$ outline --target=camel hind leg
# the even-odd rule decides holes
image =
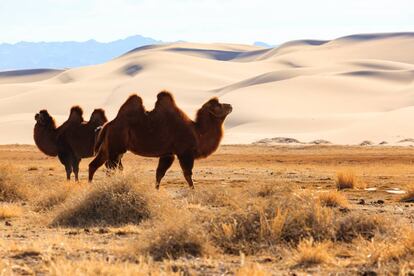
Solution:
[[[194,159],[193,155],[189,154],[183,154],[185,155],[180,155],[178,156],[179,162],[183,172],[185,178],[188,184],[191,189],[194,189],[194,186],[192,178],[192,171],[194,164]]]
[[[162,179],[165,175],[166,171],[170,168],[173,163],[175,158],[174,155],[167,155],[169,156],[164,156],[159,158],[159,161],[158,166],[156,172],[156,189],[159,189],[160,184]]]

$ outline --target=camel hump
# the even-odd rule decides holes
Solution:
[[[99,124],[100,125],[102,125],[108,121],[107,117],[106,116],[105,111],[103,109],[99,108],[100,109],[95,109],[91,115],[89,122],[95,122]]]
[[[157,101],[155,104],[155,109],[162,109],[171,110],[175,110],[177,109],[175,101],[173,95],[169,92],[164,90],[157,94]]]
[[[81,107],[79,106],[73,106],[70,111],[70,113],[68,121],[73,122],[78,122],[80,123],[84,121],[83,116],[83,111]]]
[[[129,96],[125,103],[121,106],[118,112],[118,116],[127,115],[127,116],[132,115],[139,113],[144,113],[145,111],[143,104],[142,98],[135,94],[134,94],[130,96]]]

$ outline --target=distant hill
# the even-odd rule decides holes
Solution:
[[[254,46],[258,46],[266,48],[272,48],[276,46],[277,45],[272,45],[265,42],[259,41],[257,41],[253,43]]]
[[[43,68],[70,68],[102,63],[121,55],[135,48],[146,45],[163,43],[161,41],[137,35],[107,43],[102,43],[94,40],[90,40],[83,42],[20,42],[13,44],[4,43],[0,45],[0,70],[32,69]]]

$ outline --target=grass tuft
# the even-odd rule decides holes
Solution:
[[[166,259],[176,259],[180,257],[199,257],[204,255],[211,251],[211,246],[210,246],[206,236],[191,215],[177,210],[175,216],[166,216],[162,219],[154,223],[153,227],[147,228],[140,239],[138,246],[138,253],[151,256],[154,260],[159,261]]]
[[[354,172],[350,171],[340,171],[342,172],[338,172],[336,176],[336,186],[338,190],[347,189],[353,189],[357,187],[358,185],[358,180]]]
[[[151,185],[140,183],[135,177],[117,175],[106,180],[105,182],[97,183],[76,197],[70,197],[57,212],[56,216],[51,223],[52,226],[82,227],[95,226],[119,226],[131,223],[138,224],[142,221],[148,219],[156,208],[152,209],[152,204],[157,197],[157,195]]]
[[[321,203],[322,206],[328,207],[332,207],[349,208],[349,203],[346,197],[341,193],[337,191],[327,191],[329,192],[324,192],[319,194],[319,199]]]
[[[331,262],[332,258],[327,249],[331,246],[331,242],[316,243],[311,239],[307,239],[309,240],[304,240],[300,242],[298,246],[297,251],[295,258],[295,267],[309,267],[317,265],[325,264]]]

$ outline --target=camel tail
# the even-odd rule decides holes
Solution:
[[[95,156],[98,152],[103,142],[107,132],[108,128],[108,124],[103,125],[105,126],[99,126],[99,127],[95,129],[95,141],[94,150],[94,154]]]

